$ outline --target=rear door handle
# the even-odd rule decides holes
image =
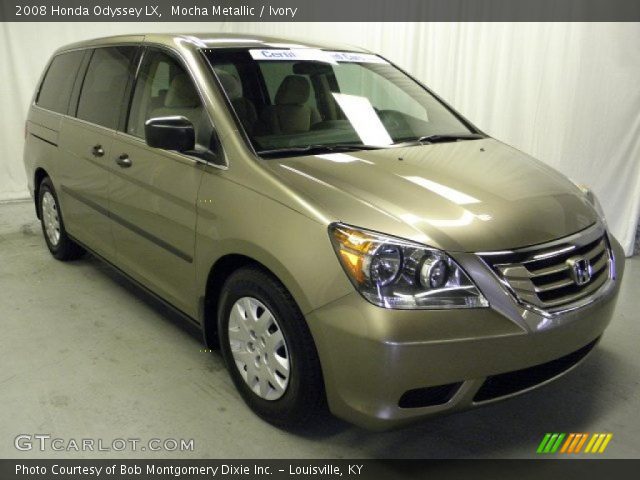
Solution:
[[[104,156],[105,153],[104,150],[100,144],[98,144],[93,147],[91,151],[92,155],[96,157],[100,157]]]
[[[132,166],[132,162],[128,155],[126,154],[122,154],[116,159],[116,163],[121,167],[124,168],[128,168]]]

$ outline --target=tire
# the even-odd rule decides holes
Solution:
[[[38,206],[43,234],[48,248],[52,255],[57,259],[63,261],[73,260],[81,257],[84,253],[84,249],[72,240],[66,233],[57,195],[49,177],[45,177],[40,184],[38,195]]]
[[[218,315],[218,329],[222,353],[228,370],[233,381],[247,405],[259,416],[275,426],[291,428],[308,424],[325,411],[326,400],[320,364],[314,342],[303,315],[287,290],[276,278],[258,267],[247,267],[234,272],[226,281],[221,292]],[[258,375],[268,379],[267,389],[259,379]],[[283,366],[287,363],[289,367],[287,375]],[[255,327],[255,336],[250,335]]]

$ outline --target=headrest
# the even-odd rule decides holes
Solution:
[[[275,105],[302,105],[308,100],[310,93],[310,86],[309,82],[305,77],[298,75],[288,75],[282,82],[275,96]]]
[[[175,76],[172,81],[168,90],[165,100],[165,107],[178,108],[193,108],[200,105],[200,100],[194,87],[188,75],[183,73]]]
[[[234,75],[226,71],[220,69],[216,69],[215,72],[225,92],[231,101],[242,97],[243,95],[242,85],[239,79]]]

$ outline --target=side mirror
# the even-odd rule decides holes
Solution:
[[[193,124],[185,117],[181,116],[168,116],[164,117],[151,118],[145,122],[145,131],[146,143],[151,147],[182,152],[194,150],[195,146],[195,132]]]

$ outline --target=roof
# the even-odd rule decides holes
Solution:
[[[182,44],[190,44],[195,48],[302,48],[309,48],[366,52],[367,50],[350,45],[331,43],[321,43],[309,41],[249,34],[211,33],[167,33],[161,34],[155,33],[137,34],[103,37],[79,42],[64,46],[59,50],[67,50],[102,45],[128,43],[139,43],[143,42],[169,45]]]

